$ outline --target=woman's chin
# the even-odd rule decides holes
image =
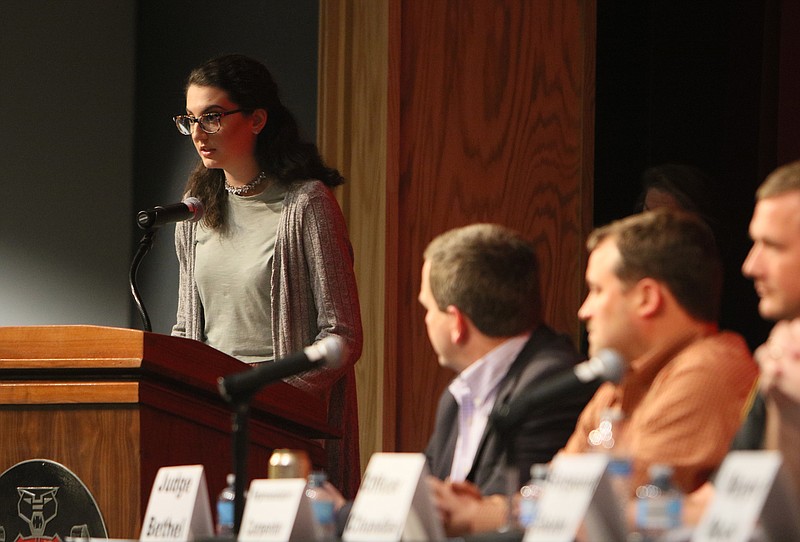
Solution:
[[[201,157],[202,162],[204,166],[208,169],[219,169],[222,167],[221,166],[218,161],[210,158]]]

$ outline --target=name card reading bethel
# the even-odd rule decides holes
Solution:
[[[238,538],[238,542],[283,542],[295,540],[307,541],[321,539],[316,531],[318,527],[309,502],[305,495],[306,479],[264,479],[251,481]]]
[[[627,535],[620,505],[606,472],[610,457],[604,454],[578,454],[574,455],[560,454],[554,458],[539,504],[539,510],[534,524],[526,530],[523,542],[571,542],[575,539],[582,522],[586,520],[586,533],[589,540],[625,540]]]
[[[759,518],[769,540],[800,541],[800,522],[796,497],[782,469],[782,457],[778,451],[738,451],[729,453],[721,466],[715,481],[715,494],[692,537],[692,542],[747,542],[755,533]]]
[[[426,480],[428,471],[424,454],[408,453],[377,453],[372,455],[354,503],[342,538],[347,542],[384,542],[445,540],[444,530],[436,514]]]
[[[145,541],[167,540],[186,541],[214,535],[207,487],[202,464],[187,466],[162,467],[158,472],[152,488],[141,531],[140,540]]]

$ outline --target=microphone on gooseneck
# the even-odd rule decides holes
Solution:
[[[336,368],[340,366],[343,357],[344,345],[343,340],[337,336],[328,336],[307,347],[301,352],[295,353],[274,361],[262,364],[255,368],[217,379],[221,396],[231,402],[241,398],[247,398],[264,386],[284,378],[298,374],[315,368],[322,367]]]
[[[561,402],[568,401],[573,394],[587,391],[588,387],[593,386],[600,382],[608,381],[618,383],[622,377],[625,363],[620,354],[614,350],[604,349],[591,358],[574,366],[571,370],[564,371],[546,379],[507,404],[499,405],[490,415],[491,422],[501,431],[508,431],[524,421],[532,410],[548,405],[557,405]]]
[[[199,221],[202,217],[204,213],[204,208],[202,203],[197,197],[188,197],[180,203],[162,206],[157,206],[147,210],[140,211],[137,216],[137,223],[140,228],[144,230],[150,230],[162,226],[166,224],[188,220],[195,222]]]

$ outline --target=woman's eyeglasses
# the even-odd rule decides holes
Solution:
[[[179,132],[183,135],[191,136],[192,124],[197,123],[202,130],[209,134],[213,134],[217,132],[221,129],[221,121],[222,117],[243,111],[242,108],[225,112],[209,112],[196,117],[189,115],[181,115],[173,117],[173,119]]]

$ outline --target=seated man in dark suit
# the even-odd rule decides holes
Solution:
[[[526,480],[531,464],[549,462],[555,453],[563,447],[573,430],[579,414],[591,396],[592,389],[533,412],[510,432],[512,438],[505,439],[487,419],[496,405],[508,403],[554,374],[570,370],[581,358],[567,338],[556,333],[542,323],[538,263],[533,247],[515,232],[497,225],[478,224],[448,231],[434,239],[425,251],[419,300],[426,310],[425,321],[430,341],[441,365],[455,371],[457,375],[439,401],[435,427],[425,452],[434,478],[431,482],[436,498],[447,499],[449,493],[476,490],[485,495],[501,495],[507,493],[506,464],[509,445],[513,446],[514,463],[519,473],[518,487]],[[447,532],[456,533],[464,530],[463,522],[479,520],[468,510],[442,512]]]

